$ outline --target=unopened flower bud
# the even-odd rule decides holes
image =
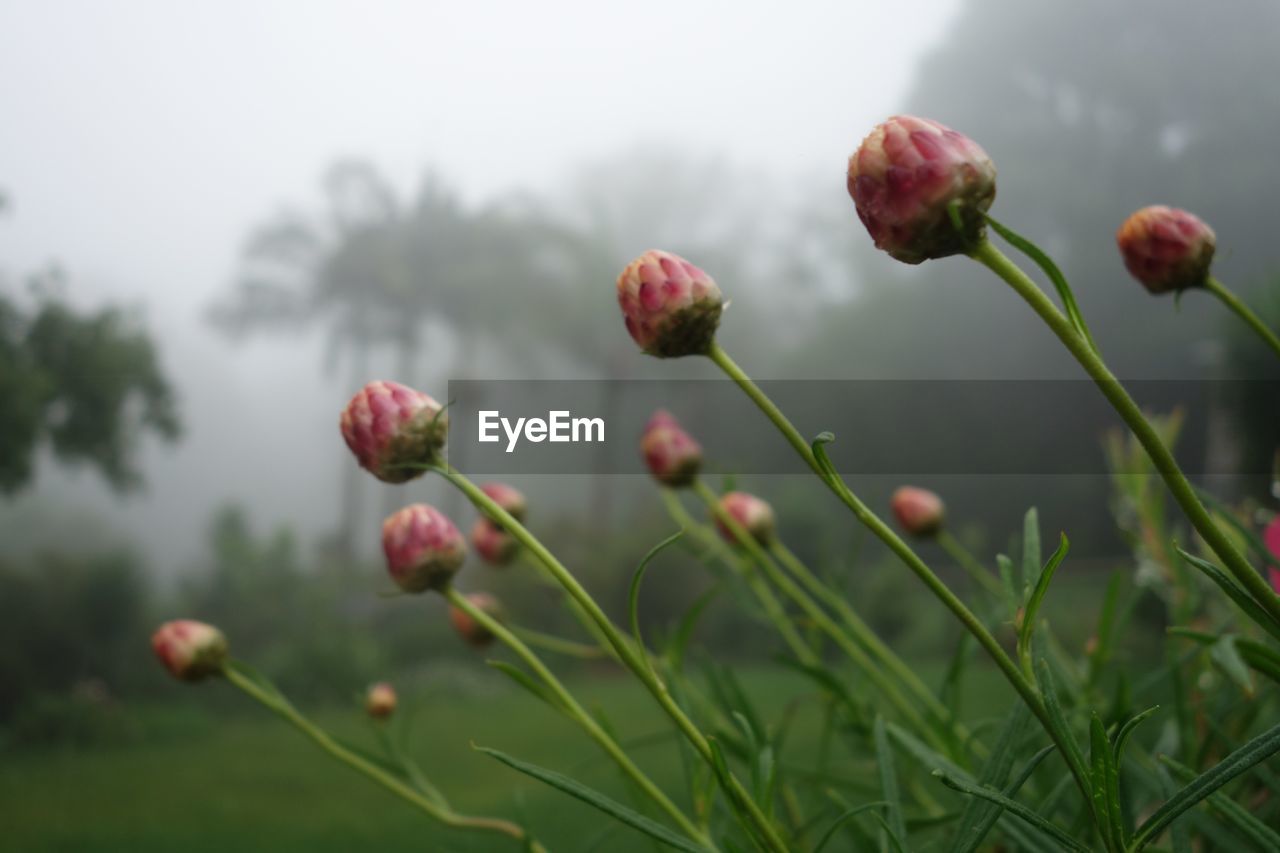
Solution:
[[[482,492],[518,521],[523,522],[527,511],[527,502],[523,493],[511,486],[501,482],[490,482],[479,486]]]
[[[970,138],[935,121],[911,116],[894,116],[872,130],[848,162],[847,187],[858,214],[877,246],[899,261],[911,264],[966,252],[980,244],[986,227],[983,215],[996,197],[996,168],[984,150]],[[959,229],[951,216],[953,205],[959,218]]]
[[[456,632],[469,644],[478,648],[488,645],[494,638],[493,634],[465,611],[455,606],[450,606],[450,620]],[[504,611],[497,599],[485,592],[468,593],[465,597],[472,606],[499,622],[503,621]]]
[[[773,542],[775,530],[775,515],[770,505],[762,499],[748,493],[736,491],[727,493],[721,497],[719,505],[722,511],[748,532],[761,546],[768,546]],[[716,514],[716,524],[722,536],[731,543],[738,542],[733,532]]]
[[[383,547],[390,575],[400,588],[407,592],[416,593],[431,589],[440,589],[447,585],[465,560],[466,548],[462,535],[451,521],[436,509],[425,504],[413,504],[403,508],[390,516],[383,522],[382,533]]]
[[[1118,229],[1116,239],[1127,270],[1151,293],[1158,294],[1202,286],[1206,283],[1216,246],[1216,234],[1206,223],[1187,211],[1165,206],[1149,206],[1134,212]]]
[[[340,418],[341,433],[360,465],[379,479],[389,483],[402,483],[424,474],[421,466],[436,461],[447,435],[447,416],[432,396],[391,381],[375,381],[367,384],[351,398]]]
[[[941,530],[944,520],[944,505],[940,497],[932,491],[908,486],[904,486],[896,490],[891,498],[891,507],[893,514],[904,531],[913,536],[922,537],[930,537],[935,535]]]
[[[474,524],[470,533],[471,545],[484,562],[494,566],[505,566],[511,563],[519,551],[519,544],[513,535],[486,518],[480,518]]]
[[[678,488],[690,485],[699,473],[702,461],[702,447],[679,424],[674,417],[664,410],[659,410],[649,419],[642,436],[640,445],[647,467],[655,479],[667,486]]]
[[[617,281],[617,296],[628,331],[644,353],[662,358],[707,354],[713,342],[723,305],[721,292],[711,277],[688,261],[674,254],[651,249],[632,261],[622,272]]]
[[[151,643],[154,652],[161,662],[172,675],[184,681],[196,681],[220,672],[228,657],[228,644],[222,632],[214,626],[192,620],[177,620],[164,623],[152,634]]]
[[[390,717],[397,707],[397,695],[393,687],[384,681],[370,686],[367,692],[365,702],[366,713],[371,717],[380,720]]]

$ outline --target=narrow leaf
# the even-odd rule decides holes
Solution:
[[[1088,853],[1089,849],[1076,841],[1062,829],[1022,804],[993,789],[987,788],[962,781],[940,770],[935,770],[933,774],[944,784],[959,792],[984,799],[997,804],[1007,812],[1048,835],[1067,850]]]
[[[1029,652],[1030,639],[1035,629],[1039,609],[1046,595],[1053,576],[1069,551],[1069,541],[1063,532],[1058,547],[1040,572],[1034,589],[1024,609],[1022,625],[1020,626],[1017,644],[1020,657]]]
[[[536,779],[587,804],[642,833],[675,849],[692,853],[705,853],[704,849],[653,820],[640,814],[578,781],[551,770],[520,760],[497,750],[472,744],[473,748],[524,774]]]
[[[1123,826],[1119,796],[1118,771],[1115,764],[1112,746],[1099,716],[1096,712],[1091,715],[1090,728],[1090,738],[1091,792],[1099,830],[1110,839],[1107,848],[1119,851],[1125,848],[1125,832]]]
[[[998,789],[1004,785],[1013,763],[1017,744],[1030,713],[1025,703],[1018,701],[1011,709],[1002,728],[995,747],[983,768],[979,783]],[[993,813],[998,813],[999,807],[977,798],[972,798],[966,802],[960,824],[955,833],[950,850],[954,853],[964,853],[975,849],[994,823]]]
[[[635,641],[639,649],[644,650],[644,641],[639,627],[638,602],[641,583],[648,566],[654,557],[665,548],[675,542],[684,535],[684,531],[680,530],[660,542],[648,551],[640,562],[633,576],[630,586],[628,598],[628,607],[632,632]],[[652,662],[647,654],[643,654],[646,664],[652,674]]]
[[[1274,727],[1259,735],[1231,753],[1218,764],[1196,778],[1167,801],[1140,827],[1134,837],[1133,850],[1138,851],[1154,840],[1164,828],[1179,816],[1232,780],[1268,758],[1280,750],[1280,723]]]
[[[887,822],[893,833],[905,841],[906,831],[903,820],[902,807],[893,755],[889,745],[884,718],[877,715],[873,727],[873,736],[882,791],[887,804],[886,809]]]
[[[1280,834],[1252,815],[1248,810],[1232,799],[1219,791],[1211,795],[1208,799],[1210,807],[1218,811],[1229,825],[1255,843],[1259,849],[1266,851],[1280,850]],[[1166,756],[1162,756],[1160,760],[1185,782],[1189,781],[1196,776],[1193,770]]]
[[[556,697],[543,685],[535,681],[528,673],[509,663],[497,660],[487,660],[486,664],[505,675],[518,685],[556,710],[564,711],[564,707]]]
[[[843,825],[863,812],[885,805],[885,803],[877,801],[849,808],[839,815],[824,833],[814,848],[812,853],[820,853]]]
[[[1022,568],[1022,580],[1025,587],[1030,588],[1037,583],[1042,561],[1038,510],[1032,506],[1027,512],[1024,519]]]
[[[1176,550],[1186,561],[1206,575],[1246,613],[1252,620],[1280,641],[1280,624],[1266,611],[1243,589],[1214,564],[1188,553],[1176,545]]]

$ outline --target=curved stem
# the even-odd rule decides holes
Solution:
[[[1217,279],[1210,275],[1205,284],[1205,289],[1214,295],[1256,332],[1276,354],[1280,356],[1280,337],[1265,324],[1257,314],[1234,293]]]
[[[401,798],[416,806],[438,822],[451,827],[503,834],[528,845],[528,850],[546,853],[545,848],[529,836],[526,830],[512,822],[496,818],[464,816],[442,807],[386,771],[342,746],[293,707],[290,703],[268,693],[233,667],[227,666],[222,671],[227,680],[251,697],[293,725],[331,756],[373,780]]]
[[[710,850],[716,850],[715,845],[643,772],[609,734],[605,731],[531,649],[509,628],[474,604],[450,585],[442,593],[451,605],[464,612],[514,652],[542,681],[561,704],[566,715],[578,723],[618,766],[627,777],[674,821],[686,835]]]
[[[1256,602],[1275,618],[1280,621],[1280,598],[1217,525],[1157,432],[1118,380],[1109,370],[1100,356],[1087,345],[1053,303],[1021,269],[988,241],[984,240],[969,256],[993,272],[1013,288],[1045,322],[1085,370],[1119,414],[1142,445],[1179,506],[1200,535]]]
[[[775,564],[764,547],[727,512],[722,508],[716,495],[701,481],[695,481],[693,487],[719,521],[729,530],[771,581],[789,598],[794,601],[815,625],[826,634],[865,675],[915,729],[944,752],[950,752],[950,745],[920,715],[914,704],[901,693],[892,679],[887,678],[880,668],[830,617],[816,602]]]
[[[1072,753],[1060,738],[1037,689],[1026,677],[983,624],[902,539],[855,495],[838,475],[829,476],[818,461],[812,449],[791,422],[717,343],[713,343],[708,355],[753,401],[774,424],[805,462],[851,511],[855,517],[889,548],[959,620],[984,649],[1034,714],[1064,757]],[[1074,780],[1087,802],[1091,802],[1091,785],[1071,766]]]
[[[517,520],[490,498],[466,477],[452,468],[435,465],[429,467],[462,491],[475,506],[496,519],[523,544],[582,608],[604,635],[620,659],[646,688],[705,762],[715,770],[717,763],[714,752],[707,738],[677,704],[665,685],[652,671],[648,662],[630,639],[624,636],[572,574],[550,551]],[[735,810],[758,835],[767,848],[778,853],[787,853],[787,846],[772,823],[753,799],[748,791],[730,770],[716,775]]]
[[[753,568],[749,561],[741,559],[716,538],[714,534],[687,513],[672,490],[663,488],[663,496],[672,517],[684,529],[697,535],[711,546],[723,546],[718,553],[724,563],[743,580],[757,599],[766,615],[798,660],[808,666],[814,666],[820,664],[820,657],[801,636],[772,589]]]

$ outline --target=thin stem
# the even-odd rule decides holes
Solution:
[[[814,595],[831,607],[843,621],[855,640],[861,645],[908,688],[935,718],[937,722],[952,729],[961,743],[968,743],[970,735],[964,727],[957,722],[951,712],[905,662],[889,648],[843,597],[824,583],[780,540],[775,540],[770,549],[782,564]],[[980,748],[981,744],[975,742],[973,746]]]
[[[1109,370],[1100,356],[1087,345],[1053,303],[1020,268],[988,241],[984,240],[969,256],[993,272],[1013,288],[1045,322],[1085,370],[1119,414],[1142,445],[1176,501],[1199,534],[1259,605],[1280,621],[1280,598],[1217,525],[1157,432],[1118,380]]]
[[[608,733],[604,730],[542,661],[513,631],[472,602],[452,586],[442,592],[451,605],[464,612],[515,653],[543,682],[561,704],[566,715],[579,724],[584,730],[609,756],[632,782],[676,823],[685,834],[710,850],[716,849],[714,844],[644,773]]]
[[[1038,690],[1025,676],[982,623],[903,540],[856,496],[838,475],[829,476],[818,461],[812,449],[791,422],[717,343],[713,343],[708,355],[753,401],[774,424],[807,464],[865,526],[893,552],[959,620],[980,644],[1035,715],[1063,755],[1070,755],[1066,743],[1059,738]],[[1087,801],[1091,802],[1090,784],[1071,767],[1077,785]]]
[[[820,657],[800,635],[770,586],[762,579],[749,560],[742,559],[721,543],[709,529],[692,518],[685,510],[672,490],[663,488],[663,496],[672,517],[682,528],[693,533],[707,543],[709,547],[723,546],[716,551],[722,561],[736,574],[740,577],[756,597],[767,617],[799,661],[811,667],[820,664]]]
[[[587,660],[597,660],[610,656],[599,647],[576,642],[552,635],[520,627],[513,627],[511,632],[528,645],[555,653]]]
[[[251,697],[293,725],[331,756],[373,780],[401,798],[416,806],[438,822],[451,827],[503,834],[528,845],[528,850],[546,853],[545,848],[529,836],[526,830],[512,822],[496,818],[464,816],[442,807],[386,771],[340,745],[327,733],[315,725],[281,697],[273,696],[233,667],[229,666],[222,670],[227,680]]]
[[[948,531],[944,529],[936,535],[936,541],[942,549],[966,571],[973,580],[1002,601],[1005,597],[1005,591],[1002,585],[986,567],[961,543]]]
[[[1234,293],[1217,279],[1210,275],[1205,284],[1205,289],[1214,295],[1256,332],[1276,354],[1280,356],[1280,337],[1264,323],[1258,315]]]
[[[911,725],[945,753],[950,751],[950,745],[920,715],[915,705],[902,694],[893,680],[886,677],[879,667],[828,615],[810,596],[785,574],[753,536],[722,508],[716,494],[700,480],[694,483],[693,488],[715,516],[734,536],[740,546],[745,549],[770,580],[789,598],[794,601],[812,622],[830,638],[885,696]]]
[[[643,684],[706,763],[715,769],[717,765],[713,750],[708,740],[674,700],[666,686],[651,670],[648,662],[629,639],[623,635],[568,569],[534,536],[518,521],[459,472],[449,467],[429,466],[463,492],[473,504],[496,520],[528,549],[586,613],[604,635],[623,663]],[[772,823],[755,802],[748,791],[730,770],[722,776],[716,775],[735,809],[758,834],[768,849],[781,853],[787,853],[787,846]]]

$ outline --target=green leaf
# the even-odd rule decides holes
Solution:
[[[897,853],[907,853],[905,842],[901,835],[889,822],[885,817],[878,812],[872,812],[873,816],[879,821],[893,849]]]
[[[1113,749],[1117,768],[1121,765],[1123,750],[1126,742],[1138,725],[1157,711],[1159,706],[1155,705],[1129,718],[1121,727],[1115,736]]]
[[[1037,668],[1037,681],[1044,699],[1049,722],[1058,740],[1066,744],[1067,753],[1063,757],[1074,769],[1077,778],[1088,778],[1089,774],[1082,752],[1066,720],[1061,707],[1047,659],[1040,658]]]
[[[1003,789],[1002,794],[1009,799],[1013,799],[1040,764],[1046,757],[1056,751],[1056,746],[1049,745],[1036,752],[1015,778]],[[999,819],[1003,813],[1003,809],[997,805],[991,804],[989,813],[972,833],[971,837],[972,845],[968,850],[975,850]],[[976,802],[978,798],[974,798],[970,801]]]
[[[1032,506],[1027,512],[1024,519],[1022,569],[1022,580],[1024,587],[1029,588],[1037,583],[1042,561],[1038,510]]]
[[[1193,555],[1175,545],[1175,550],[1190,564],[1206,575],[1226,594],[1257,624],[1280,641],[1280,624],[1231,578],[1214,564]]]
[[[1235,645],[1244,661],[1255,670],[1280,683],[1280,653],[1270,647],[1254,641],[1243,638],[1237,638]]]
[[[1020,659],[1030,653],[1030,641],[1036,626],[1038,611],[1046,595],[1053,576],[1069,551],[1069,541],[1063,532],[1058,547],[1040,572],[1033,591],[1025,608],[1017,642],[1018,655]],[[1036,551],[1039,551],[1037,534]]]
[[[564,707],[557,697],[544,686],[536,681],[525,671],[507,662],[496,660],[486,660],[487,665],[509,677],[515,683],[556,710],[565,711]]]
[[[885,805],[885,803],[877,801],[849,808],[839,815],[824,833],[811,853],[820,853],[843,825],[863,812]]]
[[[1080,853],[1089,853],[1089,848],[1077,842],[1062,829],[1022,804],[993,789],[969,783],[956,778],[941,770],[935,770],[933,774],[944,784],[962,793],[982,798],[998,805],[1007,812],[1046,834],[1066,849]]]
[[[1069,321],[1078,334],[1083,338],[1094,353],[1099,354],[1098,347],[1094,341],[1076,301],[1067,279],[1047,254],[1033,243],[992,218],[984,212],[983,216],[995,231],[1009,243],[1028,257],[1040,267],[1053,283],[1063,303],[1065,313]]]
[[[1232,780],[1268,758],[1280,750],[1280,724],[1254,738],[1230,754],[1214,767],[1198,776],[1167,801],[1138,829],[1133,841],[1133,851],[1139,851],[1152,842],[1164,828],[1182,814]]]
[[[1120,851],[1125,850],[1125,835],[1119,798],[1119,783],[1112,745],[1099,716],[1094,712],[1090,720],[1091,769],[1090,782],[1095,815],[1100,832],[1110,840],[1106,846],[1111,850]]]
[[[1210,648],[1210,657],[1245,694],[1247,698],[1252,698],[1255,691],[1253,681],[1248,667],[1238,649],[1235,635],[1228,634],[1220,637]]]
[[[898,838],[905,841],[906,833],[893,755],[889,745],[884,718],[877,714],[873,726],[873,736],[882,791],[887,804],[886,809],[887,824]]]
[[[1020,597],[1017,590],[1013,561],[1006,555],[998,553],[996,560],[999,573],[1009,606],[1016,611]]]
[[[632,632],[633,636],[638,648],[642,650],[645,648],[639,625],[638,608],[638,601],[641,583],[647,568],[654,557],[665,548],[674,543],[684,535],[684,531],[680,530],[660,542],[652,548],[648,552],[640,562],[632,578],[628,598],[628,607]],[[647,654],[641,653],[651,674],[656,675],[653,671],[652,662]]]
[[[1017,744],[1030,713],[1027,705],[1020,701],[1013,705],[1002,728],[995,747],[983,768],[979,783],[995,788],[1003,786],[1010,771],[1015,757]],[[968,853],[976,848],[994,824],[1000,810],[997,806],[976,798],[970,798],[967,802],[950,848],[953,853]]]
[[[1235,801],[1221,792],[1216,792],[1208,798],[1209,806],[1216,810],[1230,826],[1255,843],[1261,851],[1280,851],[1280,834],[1263,823]],[[1162,756],[1160,760],[1185,782],[1189,781],[1196,776],[1193,770],[1166,756]]]
[[[587,804],[642,833],[675,849],[692,853],[705,853],[705,848],[699,846],[646,816],[640,814],[578,781],[551,770],[520,760],[497,750],[472,744],[473,748],[524,774],[536,779]]]

